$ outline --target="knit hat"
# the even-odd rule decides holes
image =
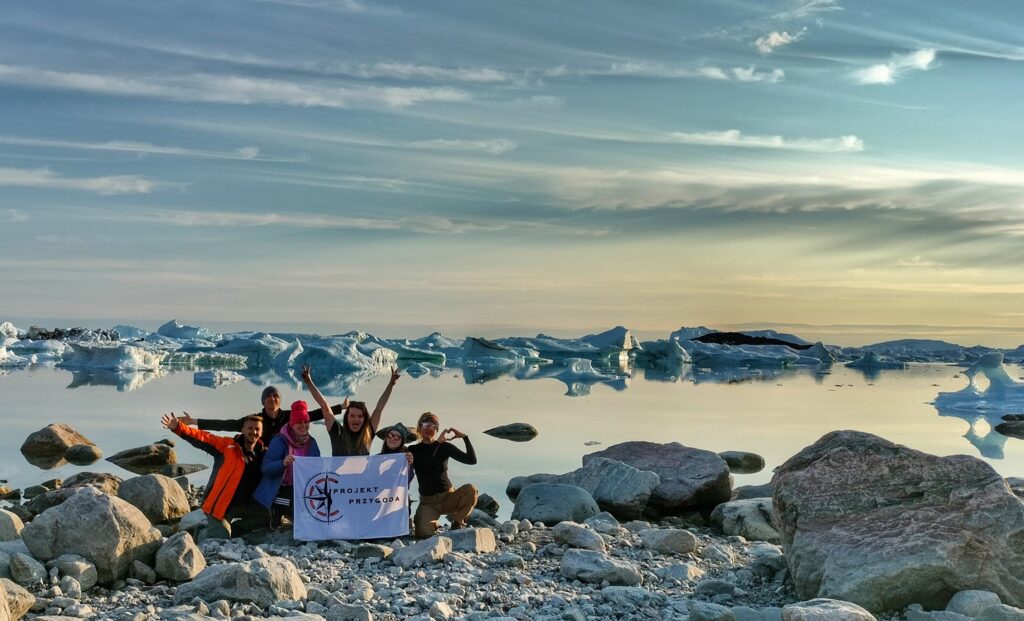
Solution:
[[[307,403],[303,400],[299,400],[294,402],[291,406],[289,421],[289,425],[293,425],[297,423],[305,422],[309,422],[310,420]]]
[[[280,398],[280,394],[278,390],[275,386],[268,386],[262,391],[261,400],[261,405],[263,405],[268,397],[272,395],[276,395]]]

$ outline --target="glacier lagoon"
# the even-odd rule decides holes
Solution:
[[[1024,475],[1024,441],[1004,436],[992,430],[1004,412],[979,410],[973,407],[936,409],[938,393],[962,391],[967,383],[964,366],[938,363],[910,363],[903,369],[858,370],[838,364],[818,369],[708,369],[685,364],[676,374],[622,360],[596,372],[612,379],[580,385],[555,373],[517,380],[514,372],[435,368],[416,377],[417,369],[408,364],[385,412],[384,423],[413,423],[423,410],[438,413],[444,426],[453,426],[469,434],[478,452],[479,465],[450,464],[453,483],[472,482],[501,502],[503,517],[512,511],[504,490],[509,477],[540,472],[562,473],[580,467],[582,455],[627,440],[673,442],[714,451],[741,450],[762,454],[768,466],[757,474],[734,475],[736,486],[769,482],[772,468],[831,430],[852,429],[870,432],[895,442],[938,455],[965,454],[984,459],[1004,476]],[[188,412],[196,417],[227,418],[258,411],[261,388],[271,382],[281,388],[283,407],[297,399],[311,400],[288,372],[264,370],[215,389],[197,382],[193,370],[123,373],[35,366],[0,370],[0,392],[4,399],[4,433],[0,441],[0,477],[13,489],[84,471],[107,471],[126,478],[132,474],[102,459],[89,466],[62,465],[45,471],[28,464],[18,450],[27,435],[50,423],[68,423],[98,445],[106,456],[171,436],[158,423],[162,412]],[[346,395],[374,403],[387,382],[386,370],[359,374],[355,381],[341,381],[325,392],[332,403]],[[488,428],[521,421],[537,427],[540,436],[523,444],[497,439],[481,433]],[[211,464],[210,457],[180,441],[176,442],[178,463]],[[324,427],[320,423],[311,428],[321,447],[330,446]],[[1024,375],[1021,365],[1008,363],[1003,367],[1014,380]],[[196,484],[206,484],[207,469],[189,477]],[[981,375],[977,382],[983,390],[987,380]]]

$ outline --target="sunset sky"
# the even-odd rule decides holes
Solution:
[[[580,334],[621,324],[653,337],[687,325],[775,327],[851,345],[905,335],[1014,346],[1024,342],[1024,17],[1019,0],[840,1],[568,2],[261,0],[38,2],[6,3],[0,22],[0,317],[26,323],[130,321],[152,329],[167,319],[230,328],[367,329],[385,336],[418,336],[436,328],[455,334]]]

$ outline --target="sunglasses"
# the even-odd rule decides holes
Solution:
[[[420,426],[425,427],[432,427],[436,428],[439,426],[437,422],[429,420],[420,423]]]

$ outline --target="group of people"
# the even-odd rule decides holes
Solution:
[[[192,445],[214,456],[214,465],[201,507],[209,519],[204,538],[229,537],[243,530],[251,530],[269,524],[271,528],[280,528],[285,517],[292,519],[294,494],[292,466],[296,457],[317,457],[321,455],[317,440],[310,435],[311,422],[323,420],[330,439],[332,456],[368,456],[385,408],[400,374],[393,368],[388,384],[371,414],[364,402],[345,399],[341,405],[330,406],[313,381],[310,367],[303,366],[302,380],[320,408],[309,410],[306,401],[296,400],[288,411],[281,408],[281,395],[275,386],[268,386],[262,391],[262,411],[237,419],[194,419],[187,413],[178,418],[173,412],[162,417],[162,425]],[[419,486],[419,502],[413,519],[414,533],[417,538],[431,537],[437,530],[440,517],[447,514],[453,528],[464,527],[476,504],[477,488],[469,483],[455,489],[448,477],[448,459],[471,465],[477,462],[474,449],[467,435],[454,428],[441,429],[438,417],[429,411],[419,416],[414,435],[400,422],[380,431],[384,442],[380,454],[404,453]],[[214,435],[210,431],[239,431],[234,437]],[[457,448],[449,440],[463,439],[465,450]],[[418,437],[419,443],[406,445]]]

